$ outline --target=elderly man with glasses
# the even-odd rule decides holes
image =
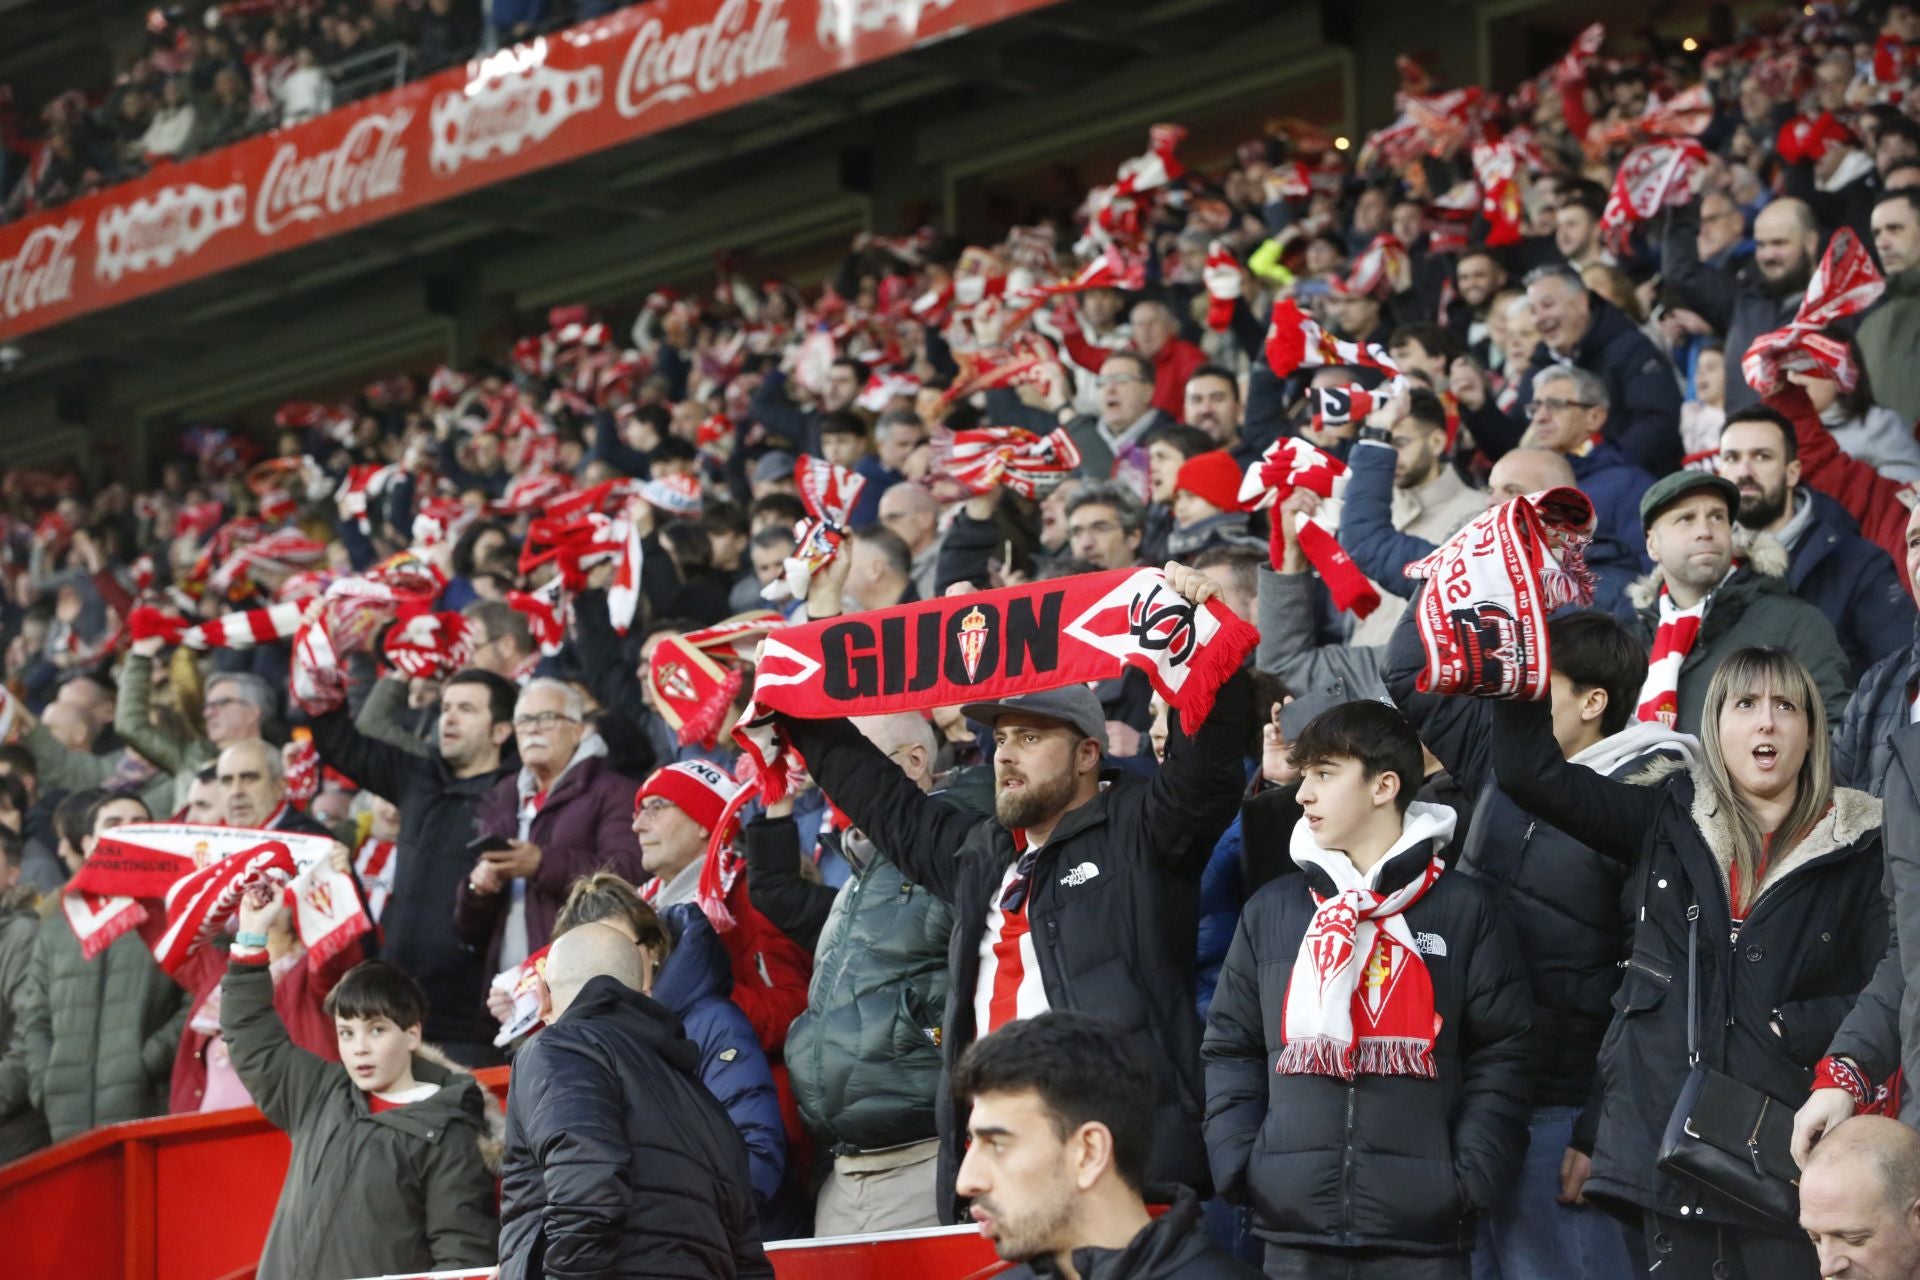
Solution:
[[[1639,500],[1656,479],[1603,434],[1611,401],[1605,381],[1584,369],[1557,366],[1536,374],[1524,445],[1566,455],[1579,488],[1594,504],[1599,535],[1625,548],[1638,548],[1645,542],[1639,516]],[[1652,565],[1638,549],[1633,555],[1643,571]]]
[[[606,742],[586,723],[585,701],[577,688],[556,680],[536,677],[522,690],[514,710],[513,727],[521,768],[500,780],[480,803],[472,869],[457,895],[455,929],[470,945],[487,948],[490,973],[518,963],[550,942],[554,920],[574,879],[604,868],[636,883],[647,877],[630,831],[635,781],[608,769]]]

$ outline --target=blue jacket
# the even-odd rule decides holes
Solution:
[[[1221,968],[1235,932],[1246,897],[1241,865],[1243,838],[1241,818],[1237,815],[1215,845],[1201,878],[1196,954],[1197,986],[1197,1009],[1202,1022],[1206,1021]]]
[[[731,1000],[732,975],[728,954],[699,907],[684,903],[661,913],[673,936],[673,951],[655,976],[652,996],[681,1019],[687,1036],[700,1050],[699,1079],[724,1107],[747,1147],[752,1189],[763,1208],[780,1188],[786,1162],[786,1142],[782,1116],[769,1064],[744,1013]]]
[[[1914,604],[1902,585],[1899,570],[1885,550],[1861,536],[1853,518],[1828,497],[1802,485],[1797,492],[1795,501],[1813,501],[1812,521],[1791,550],[1786,582],[1794,595],[1816,606],[1832,624],[1853,673],[1863,672],[1886,656],[1905,650],[1911,641],[1915,615]]]
[[[1347,460],[1350,470],[1342,511],[1338,540],[1358,568],[1377,584],[1395,594],[1411,600],[1422,582],[1405,576],[1403,567],[1434,552],[1435,544],[1392,528],[1391,502],[1396,453],[1389,445],[1368,441],[1356,442]],[[1595,577],[1594,604],[1624,621],[1632,621],[1635,609],[1625,592],[1642,570],[1640,560],[1645,535],[1623,544],[1603,522],[1585,558]]]
[[[1463,415],[1463,420],[1491,459],[1516,446],[1527,425],[1534,376],[1544,370],[1567,362],[1600,377],[1608,388],[1610,409],[1602,431],[1607,440],[1619,446],[1638,465],[1659,476],[1678,468],[1683,454],[1679,426],[1681,398],[1677,376],[1669,359],[1618,309],[1589,293],[1592,318],[1589,330],[1577,345],[1570,362],[1557,360],[1543,341],[1537,346],[1520,389],[1514,415],[1503,415],[1490,398],[1482,408]]]
[[[1646,572],[1652,567],[1644,552],[1645,533],[1639,511],[1640,498],[1656,479],[1611,441],[1600,440],[1583,456],[1569,456],[1577,485],[1593,504],[1597,521],[1597,535],[1609,538],[1633,553],[1639,572]]]

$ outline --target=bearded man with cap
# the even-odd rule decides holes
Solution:
[[[1646,491],[1639,504],[1648,555],[1656,568],[1629,589],[1641,639],[1651,647],[1650,667],[1636,716],[1698,735],[1702,730],[1701,711],[1713,673],[1731,652],[1749,646],[1780,647],[1797,655],[1811,671],[1831,722],[1838,723],[1851,689],[1847,660],[1833,628],[1818,608],[1793,596],[1787,583],[1788,556],[1779,543],[1765,536],[1743,539],[1737,555],[1734,533],[1741,492],[1732,481],[1708,472],[1680,471],[1665,476]]]
[[[1225,681],[1205,722],[1191,738],[1174,726],[1159,773],[1150,780],[1105,769],[1105,715],[1090,689],[1075,685],[962,707],[965,716],[992,729],[996,815],[978,818],[925,796],[846,720],[781,718],[780,724],[826,795],[915,881],[954,908],[937,1118],[942,1147],[937,1209],[945,1220],[962,1220],[953,1192],[968,1120],[944,1079],[971,1042],[1010,1022],[1058,1008],[1095,1012],[1120,1024],[1127,1039],[1155,1065],[1155,1135],[1146,1170],[1150,1181],[1182,1183],[1205,1195],[1211,1184],[1200,1126],[1203,1094],[1194,993],[1199,880],[1215,842],[1234,817],[1243,788],[1243,753],[1253,734],[1252,693],[1243,670]],[[814,580],[806,611],[815,620],[840,613],[846,557],[838,557]],[[1219,594],[1219,587],[1195,570],[1169,563],[1169,587],[1196,606]]]

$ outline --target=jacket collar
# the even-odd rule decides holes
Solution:
[[[607,757],[608,752],[604,739],[596,732],[590,731],[582,736],[568,762],[547,790],[550,801],[577,771],[584,777],[584,765],[587,760]],[[522,765],[517,774],[517,798],[522,805],[541,790],[530,768]]]
[[[1148,1203],[1167,1203],[1170,1208],[1143,1227],[1129,1243],[1118,1249],[1083,1247],[1072,1251],[1073,1268],[1083,1280],[1145,1280],[1174,1273],[1184,1263],[1207,1248],[1200,1204],[1194,1192],[1185,1186],[1149,1187],[1144,1195]],[[1044,1254],[1027,1261],[1028,1270],[1037,1277],[1053,1277],[1061,1274],[1051,1254]]]
[[[1713,592],[1716,598],[1754,578],[1771,579],[1783,585],[1789,568],[1790,558],[1785,548],[1769,534],[1752,532],[1736,525],[1733,536],[1735,572]],[[1657,564],[1652,571],[1632,583],[1627,590],[1629,600],[1638,610],[1645,611],[1655,607],[1664,581],[1664,572]]]
[[[663,1004],[646,995],[625,986],[612,977],[603,975],[591,979],[582,989],[572,1004],[555,1024],[555,1028],[588,1021],[612,1020],[636,1033],[671,1066],[690,1077],[698,1072],[701,1051],[685,1035],[680,1019]]]
[[[1774,886],[1819,861],[1854,847],[1862,838],[1878,830],[1882,822],[1882,801],[1866,793],[1836,786],[1828,811],[1786,856],[1769,864],[1758,889],[1748,900],[1753,903]],[[1691,770],[1693,789],[1691,816],[1716,865],[1723,889],[1729,887],[1729,869],[1732,863],[1732,834],[1704,773],[1698,768]]]

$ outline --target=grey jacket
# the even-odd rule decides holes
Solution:
[[[94,960],[86,960],[72,928],[57,907],[38,928],[22,1011],[32,1102],[44,1108],[53,1140],[59,1141],[100,1125],[167,1113],[171,1072],[189,1010],[186,994],[158,967],[146,943],[135,933],[124,934]]]
[[[1279,677],[1296,696],[1311,692],[1336,692],[1357,699],[1385,700],[1389,695],[1382,675],[1386,646],[1319,645],[1314,628],[1313,575],[1309,572],[1283,574],[1262,566],[1257,576],[1257,619],[1260,637],[1255,659],[1258,670]]]
[[[194,773],[217,758],[218,748],[205,737],[181,738],[154,727],[149,718],[152,692],[152,659],[138,655],[129,655],[122,668],[116,705],[115,730],[125,744],[162,771],[163,777],[141,792],[157,819],[184,807]],[[165,793],[155,789],[164,782]]]
[[[23,1017],[34,945],[40,924],[34,891],[22,885],[0,896],[0,1165],[45,1146],[49,1140],[44,1113],[30,1101],[30,1082]]]
[[[1883,782],[1893,762],[1893,743],[1901,730],[1908,726],[1916,682],[1920,682],[1920,623],[1916,623],[1916,645],[1880,659],[1860,679],[1842,717],[1835,722],[1832,734],[1832,766],[1835,783],[1883,796]]]
[[[1902,946],[1902,938],[1920,940],[1920,726],[1906,726],[1893,733],[1888,744],[1889,765],[1884,776],[1883,842],[1891,926],[1885,955],[1831,1042],[1829,1054],[1854,1059],[1876,1085],[1887,1082],[1896,1068],[1905,1067],[1907,1080],[1920,1079],[1920,1006],[1920,945]],[[1911,1127],[1920,1122],[1920,1090],[1903,1089],[1900,1119]]]

